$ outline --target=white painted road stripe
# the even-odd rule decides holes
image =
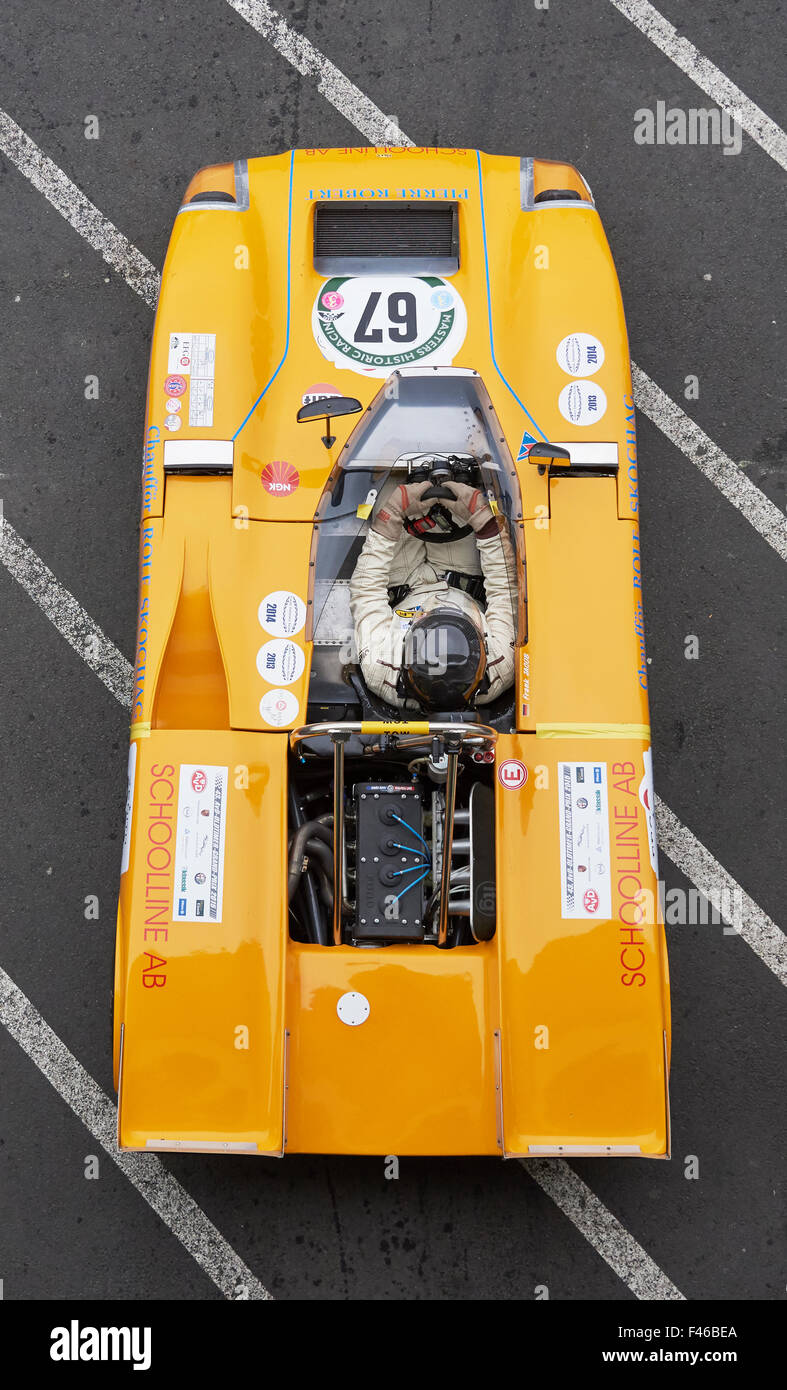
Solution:
[[[636,405],[685,456],[690,459],[782,558],[787,560],[787,517],[710,438],[648,375],[632,362],[632,378]]]
[[[150,261],[104,218],[55,164],[26,136],[4,112],[0,111],[0,145],[20,169],[86,239],[108,260],[151,307],[155,307],[161,277]],[[783,558],[787,558],[784,518],[779,510],[650,377],[632,362],[636,405],[709,479]],[[320,76],[320,89],[329,101],[350,120],[357,88],[336,69],[328,71],[333,66],[304,39],[305,51],[313,55],[304,71]],[[301,38],[281,18],[274,23],[275,10],[258,0],[226,0],[241,13],[242,7],[259,13],[258,33],[266,29],[265,36],[299,71],[297,39]],[[93,222],[86,214],[76,218],[69,214],[72,208],[92,210]],[[46,181],[37,181],[30,170],[42,168],[47,171]],[[13,141],[5,139],[6,126],[17,132]],[[372,102],[368,105],[378,118],[385,119]],[[117,251],[116,259],[109,259],[113,248]],[[404,136],[397,143],[412,143]]]
[[[59,1038],[22,991],[0,967],[0,1021],[100,1145],[228,1300],[268,1300],[272,1297],[177,1180],[154,1154],[140,1154],[118,1151],[116,1144],[117,1114],[115,1105]]]
[[[589,1243],[640,1300],[685,1301],[685,1297],[639,1244],[571,1167],[562,1159],[520,1159],[520,1163],[534,1180],[574,1224]]]
[[[13,120],[6,112],[0,110],[0,149],[83,238],[101,254],[106,263],[120,274],[151,308],[155,308],[160,282],[159,274],[145,256],[122,235],[118,230]]]
[[[675,27],[646,0],[610,0],[616,9],[629,20],[684,73],[723,110],[729,113],[740,125],[783,169],[787,170],[787,134],[688,40],[679,36]]]
[[[327,58],[316,49],[307,38],[294,29],[267,0],[227,0],[231,7],[281,54],[301,75],[316,78],[319,92],[374,145],[409,145],[413,143],[396,126],[392,118],[384,113]]]
[[[703,844],[680,822],[672,811],[656,795],[655,810],[659,850],[669,857],[675,865],[744,939],[751,948],[783,984],[787,985],[787,938],[781,929],[743,890]],[[741,906],[740,920],[730,921],[729,904],[737,901]]]
[[[0,525],[0,561],[31,597],[67,641],[122,704],[130,708],[133,684],[133,670],[123,655],[86,612],[68,590],[64,588],[40,558],[4,518]]]

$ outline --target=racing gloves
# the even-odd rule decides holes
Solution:
[[[424,516],[434,504],[430,501],[423,501],[423,494],[432,486],[429,481],[410,485],[401,485],[394,488],[378,510],[372,524],[372,529],[388,539],[397,540],[401,533],[405,517],[412,518]]]
[[[451,481],[448,485],[456,500],[444,502],[457,523],[471,526],[477,537],[484,539],[498,534],[498,524],[486,498],[480,490],[461,483]]]

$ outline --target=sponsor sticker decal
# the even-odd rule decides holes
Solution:
[[[565,336],[558,345],[556,355],[558,364],[565,373],[576,378],[591,377],[603,364],[605,357],[604,347],[600,340],[594,335],[583,332],[577,332]]]
[[[506,759],[499,764],[497,776],[500,784],[507,789],[520,789],[527,781],[528,773],[526,765],[518,759]]]
[[[602,418],[607,409],[607,398],[602,388],[595,383],[583,380],[577,380],[567,385],[561,390],[558,400],[560,412],[570,423],[582,426],[590,426]]]
[[[302,395],[302,404],[304,405],[312,403],[316,401],[328,399],[341,396],[342,393],[332,385],[324,383],[316,383],[307,388]]]
[[[173,397],[178,397],[184,395],[187,388],[187,383],[185,377],[179,374],[170,375],[165,378],[164,388],[166,395]]]
[[[396,367],[411,365],[450,365],[463,343],[467,329],[466,309],[457,291],[440,277],[394,275],[377,278],[373,276],[334,277],[324,283],[316,297],[312,313],[312,330],[320,351],[333,364],[371,377],[386,378]]]
[[[180,398],[172,397],[168,397],[165,403],[165,410],[169,413],[179,413],[182,408],[182,401]]]
[[[652,764],[652,749],[648,748],[643,754],[644,774],[638,789],[639,799],[645,810],[649,852],[651,866],[658,879],[658,853],[655,820],[654,795]]]
[[[193,922],[204,918],[215,923],[222,922],[224,866],[227,805],[228,771],[227,766],[182,764],[180,768],[177,812],[175,881],[178,886],[174,899],[173,915],[186,922]],[[189,827],[199,817],[199,833],[195,834]],[[179,888],[185,877],[185,892]]]
[[[307,609],[304,600],[290,590],[276,590],[266,595],[258,606],[258,621],[265,632],[274,637],[294,636],[302,630],[305,624]]]
[[[179,430],[182,425],[182,420],[181,416],[174,414],[167,414],[163,423],[165,428],[172,432]]]
[[[272,727],[283,727],[293,722],[298,715],[299,707],[298,701],[291,691],[284,689],[274,689],[269,691],[262,697],[259,707],[261,718]]]
[[[185,333],[170,333],[168,348],[168,372],[173,373],[181,373],[187,376],[191,369],[192,345],[192,335]]]
[[[261,478],[262,485],[269,494],[275,497],[284,497],[289,496],[297,490],[300,482],[300,476],[298,470],[289,462],[281,460],[274,460],[262,469]]]
[[[610,918],[612,914],[610,875],[610,842],[607,779],[607,764],[558,762],[558,781],[561,897],[561,914],[563,918]],[[578,795],[589,783],[593,784],[593,794]]]
[[[274,638],[266,642],[258,651],[256,661],[258,671],[261,676],[272,684],[285,686],[293,684],[302,675],[305,665],[305,654],[303,649],[290,640],[282,638]]]

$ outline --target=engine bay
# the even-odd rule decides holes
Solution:
[[[374,735],[374,725],[314,725],[294,732],[289,797],[288,878],[290,933],[293,939],[314,944],[377,948],[396,943],[429,944],[449,948],[489,939],[495,930],[494,730],[472,725],[426,726],[430,732],[407,733],[414,725]],[[324,749],[328,738],[333,744],[333,761]]]

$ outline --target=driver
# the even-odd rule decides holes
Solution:
[[[434,564],[425,542],[403,531],[406,518],[411,524],[427,517],[434,504],[423,496],[433,484],[427,482],[395,486],[380,501],[350,583],[351,608],[361,671],[370,690],[392,705],[448,711],[493,701],[513,684],[515,630],[511,599],[513,562],[510,540],[480,490],[451,480],[452,499],[442,501],[457,525],[472,527],[486,594],[486,609],[466,591],[453,585]],[[407,561],[406,591],[392,609],[388,594],[395,558],[397,572]]]

